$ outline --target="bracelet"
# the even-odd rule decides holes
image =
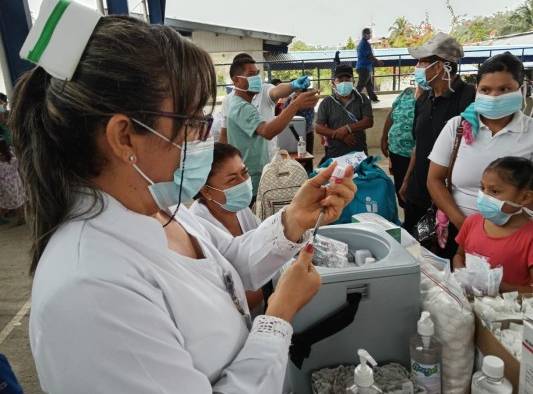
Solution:
[[[345,125],[348,130],[349,134],[352,134],[353,132],[350,126],[348,124],[346,125]]]

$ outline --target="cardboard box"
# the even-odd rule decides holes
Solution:
[[[524,321],[524,330],[522,348],[519,391],[520,394],[533,394],[533,320],[528,319]]]
[[[493,355],[502,359],[505,365],[505,378],[508,379],[513,386],[513,393],[518,394],[520,367],[520,363],[498,340],[488,328],[484,327],[478,316],[475,317],[476,325],[475,344],[483,356]],[[502,329],[507,329],[511,321],[502,321]]]

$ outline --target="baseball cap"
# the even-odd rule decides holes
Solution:
[[[353,77],[353,69],[350,65],[344,64],[339,64],[335,69],[334,74],[334,78],[337,78],[345,76]]]
[[[420,46],[408,49],[410,55],[417,59],[425,58],[433,56],[437,56],[443,59],[457,64],[464,55],[463,49],[456,39],[445,33],[439,32],[426,42]]]

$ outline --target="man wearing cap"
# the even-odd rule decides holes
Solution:
[[[367,96],[354,89],[353,82],[353,68],[345,64],[340,64],[335,68],[332,84],[333,94],[325,98],[320,105],[318,110],[315,131],[327,139],[325,159],[337,157],[356,151],[362,151],[367,152],[366,135],[365,130],[373,126],[373,115],[370,101]]]
[[[418,60],[415,70],[415,80],[423,92],[416,103],[413,133],[415,140],[415,145],[407,173],[399,193],[405,204],[405,217],[404,228],[412,233],[415,226],[431,205],[431,200],[426,184],[429,167],[428,157],[441,131],[448,120],[460,114],[475,98],[475,86],[464,83],[457,73],[458,63],[464,54],[462,47],[455,39],[444,33],[438,33],[423,45],[415,48],[409,48],[409,53]],[[451,239],[456,235],[450,234]]]

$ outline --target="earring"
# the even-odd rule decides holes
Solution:
[[[137,162],[136,161],[136,156],[133,154],[131,154],[128,159],[131,163]]]

